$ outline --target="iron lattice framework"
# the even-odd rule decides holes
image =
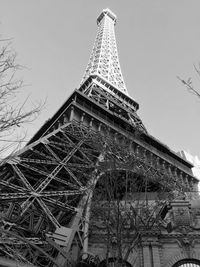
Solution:
[[[0,263],[7,257],[11,262],[16,261],[39,266],[69,266],[71,248],[75,245],[83,252],[87,252],[88,246],[87,240],[88,232],[88,208],[91,203],[91,198],[95,185],[101,176],[112,169],[112,162],[115,161],[115,170],[129,170],[135,175],[152,181],[158,179],[164,184],[177,185],[181,187],[183,183],[189,186],[193,178],[189,168],[177,158],[172,158],[164,156],[169,152],[165,147],[165,153],[160,153],[144,140],[150,138],[136,112],[139,106],[134,100],[129,97],[120,70],[114,33],[114,25],[117,17],[109,10],[104,10],[97,20],[99,27],[96,42],[81,87],[73,93],[53,118],[42,127],[25,148],[1,162],[0,169],[0,236]],[[116,139],[126,143],[129,149],[120,151],[113,141]],[[157,144],[155,139],[150,141]]]
[[[85,223],[84,219],[87,206],[95,185],[99,177],[107,171],[112,169],[112,159],[115,158],[115,168],[123,170],[132,170],[135,174],[146,177],[150,180],[158,179],[164,183],[172,185],[180,183],[189,183],[189,175],[182,173],[177,169],[172,172],[167,164],[159,163],[159,158],[153,154],[149,155],[136,144],[133,142],[129,141],[132,147],[131,157],[125,161],[126,152],[123,156],[113,144],[112,138],[105,138],[100,132],[95,132],[89,128],[74,122],[69,122],[53,132],[30,145],[2,164],[0,176],[1,224],[1,230],[0,255],[3,257],[9,257],[16,260],[34,264],[38,266],[48,266],[52,264],[58,265],[68,260],[71,246],[75,239],[80,249],[84,248]],[[105,150],[105,143],[111,161],[104,160]]]
[[[100,15],[97,20],[98,30],[96,38],[88,64],[83,78],[82,83],[90,76],[95,74],[98,75],[112,85],[124,93],[128,94],[122,74],[119,62],[116,42],[115,35],[114,26],[116,22],[116,15],[108,9],[105,9]]]

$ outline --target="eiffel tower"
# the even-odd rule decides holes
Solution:
[[[104,9],[97,19],[98,30],[93,49],[84,75],[79,88],[74,91],[60,108],[36,133],[24,148],[3,161],[0,166],[0,206],[1,216],[0,265],[9,266],[69,266],[71,258],[76,259],[81,255],[80,266],[95,266],[101,262],[101,266],[105,266],[105,259],[90,244],[89,211],[96,184],[108,171],[117,171],[121,176],[126,167],[127,163],[124,159],[126,155],[125,147],[131,150],[128,167],[134,177],[142,178],[146,181],[152,177],[170,185],[187,185],[192,190],[197,183],[191,172],[192,165],[180,157],[148,133],[137,113],[140,105],[129,96],[122,74],[119,62],[115,34],[116,15],[108,9]],[[154,242],[148,248],[147,239],[141,247],[143,255],[136,263],[131,255],[124,266],[161,266],[161,260],[157,258],[157,265],[149,265],[152,260],[149,252],[153,253],[153,258],[158,257],[158,247],[153,247]],[[178,206],[184,208],[189,206],[184,200],[178,200],[171,206],[171,211]],[[167,213],[169,208],[165,205],[161,215]],[[105,153],[109,150],[111,156]],[[113,168],[114,157],[116,164]]]

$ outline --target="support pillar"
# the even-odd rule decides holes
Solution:
[[[159,244],[157,240],[157,238],[151,237],[153,238],[148,238],[142,242],[142,246],[143,260],[143,267],[161,267],[161,263],[159,249]]]
[[[152,264],[152,259],[150,250],[150,246],[149,242],[144,242],[142,243],[143,259],[143,266],[146,267],[153,267]]]
[[[153,267],[161,267],[161,264],[159,250],[159,243],[155,241],[151,243],[152,248],[153,260]]]

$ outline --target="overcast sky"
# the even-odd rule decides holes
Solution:
[[[193,65],[200,63],[200,0],[139,0],[113,1],[103,0],[99,1],[93,0],[0,0],[0,33],[5,37],[13,37],[13,48],[18,52],[18,62],[28,68],[20,73],[19,77],[24,79],[28,85],[20,96],[19,102],[28,95],[32,102],[47,98],[45,107],[37,120],[25,126],[28,140],[44,122],[54,114],[74,89],[78,87],[85,70],[97,31],[96,19],[102,9],[109,7],[117,16],[116,33],[120,63],[125,82],[129,93],[140,105],[139,114],[150,134],[155,137],[175,151],[185,150],[195,155],[200,155],[200,100],[186,91],[176,77],[177,75],[184,78],[193,77],[196,87],[200,89],[200,84],[194,72]]]

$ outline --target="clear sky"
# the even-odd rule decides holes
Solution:
[[[24,126],[27,131],[27,140],[31,137],[44,122],[54,114],[75,88],[79,85],[88,61],[97,31],[96,19],[101,10],[108,7],[117,15],[116,35],[120,62],[124,79],[130,95],[140,104],[139,114],[150,134],[155,137],[175,151],[185,150],[195,155],[200,155],[200,100],[186,91],[176,77],[177,75],[184,78],[193,77],[196,87],[200,89],[200,80],[197,79],[192,64],[198,64],[200,60],[200,0],[111,0],[16,0],[0,0],[0,33],[5,37],[13,37],[13,48],[18,52],[18,62],[28,68],[20,73],[19,77],[24,79],[28,85],[20,96],[19,102],[28,95],[32,102],[47,98],[45,107],[37,120]]]

